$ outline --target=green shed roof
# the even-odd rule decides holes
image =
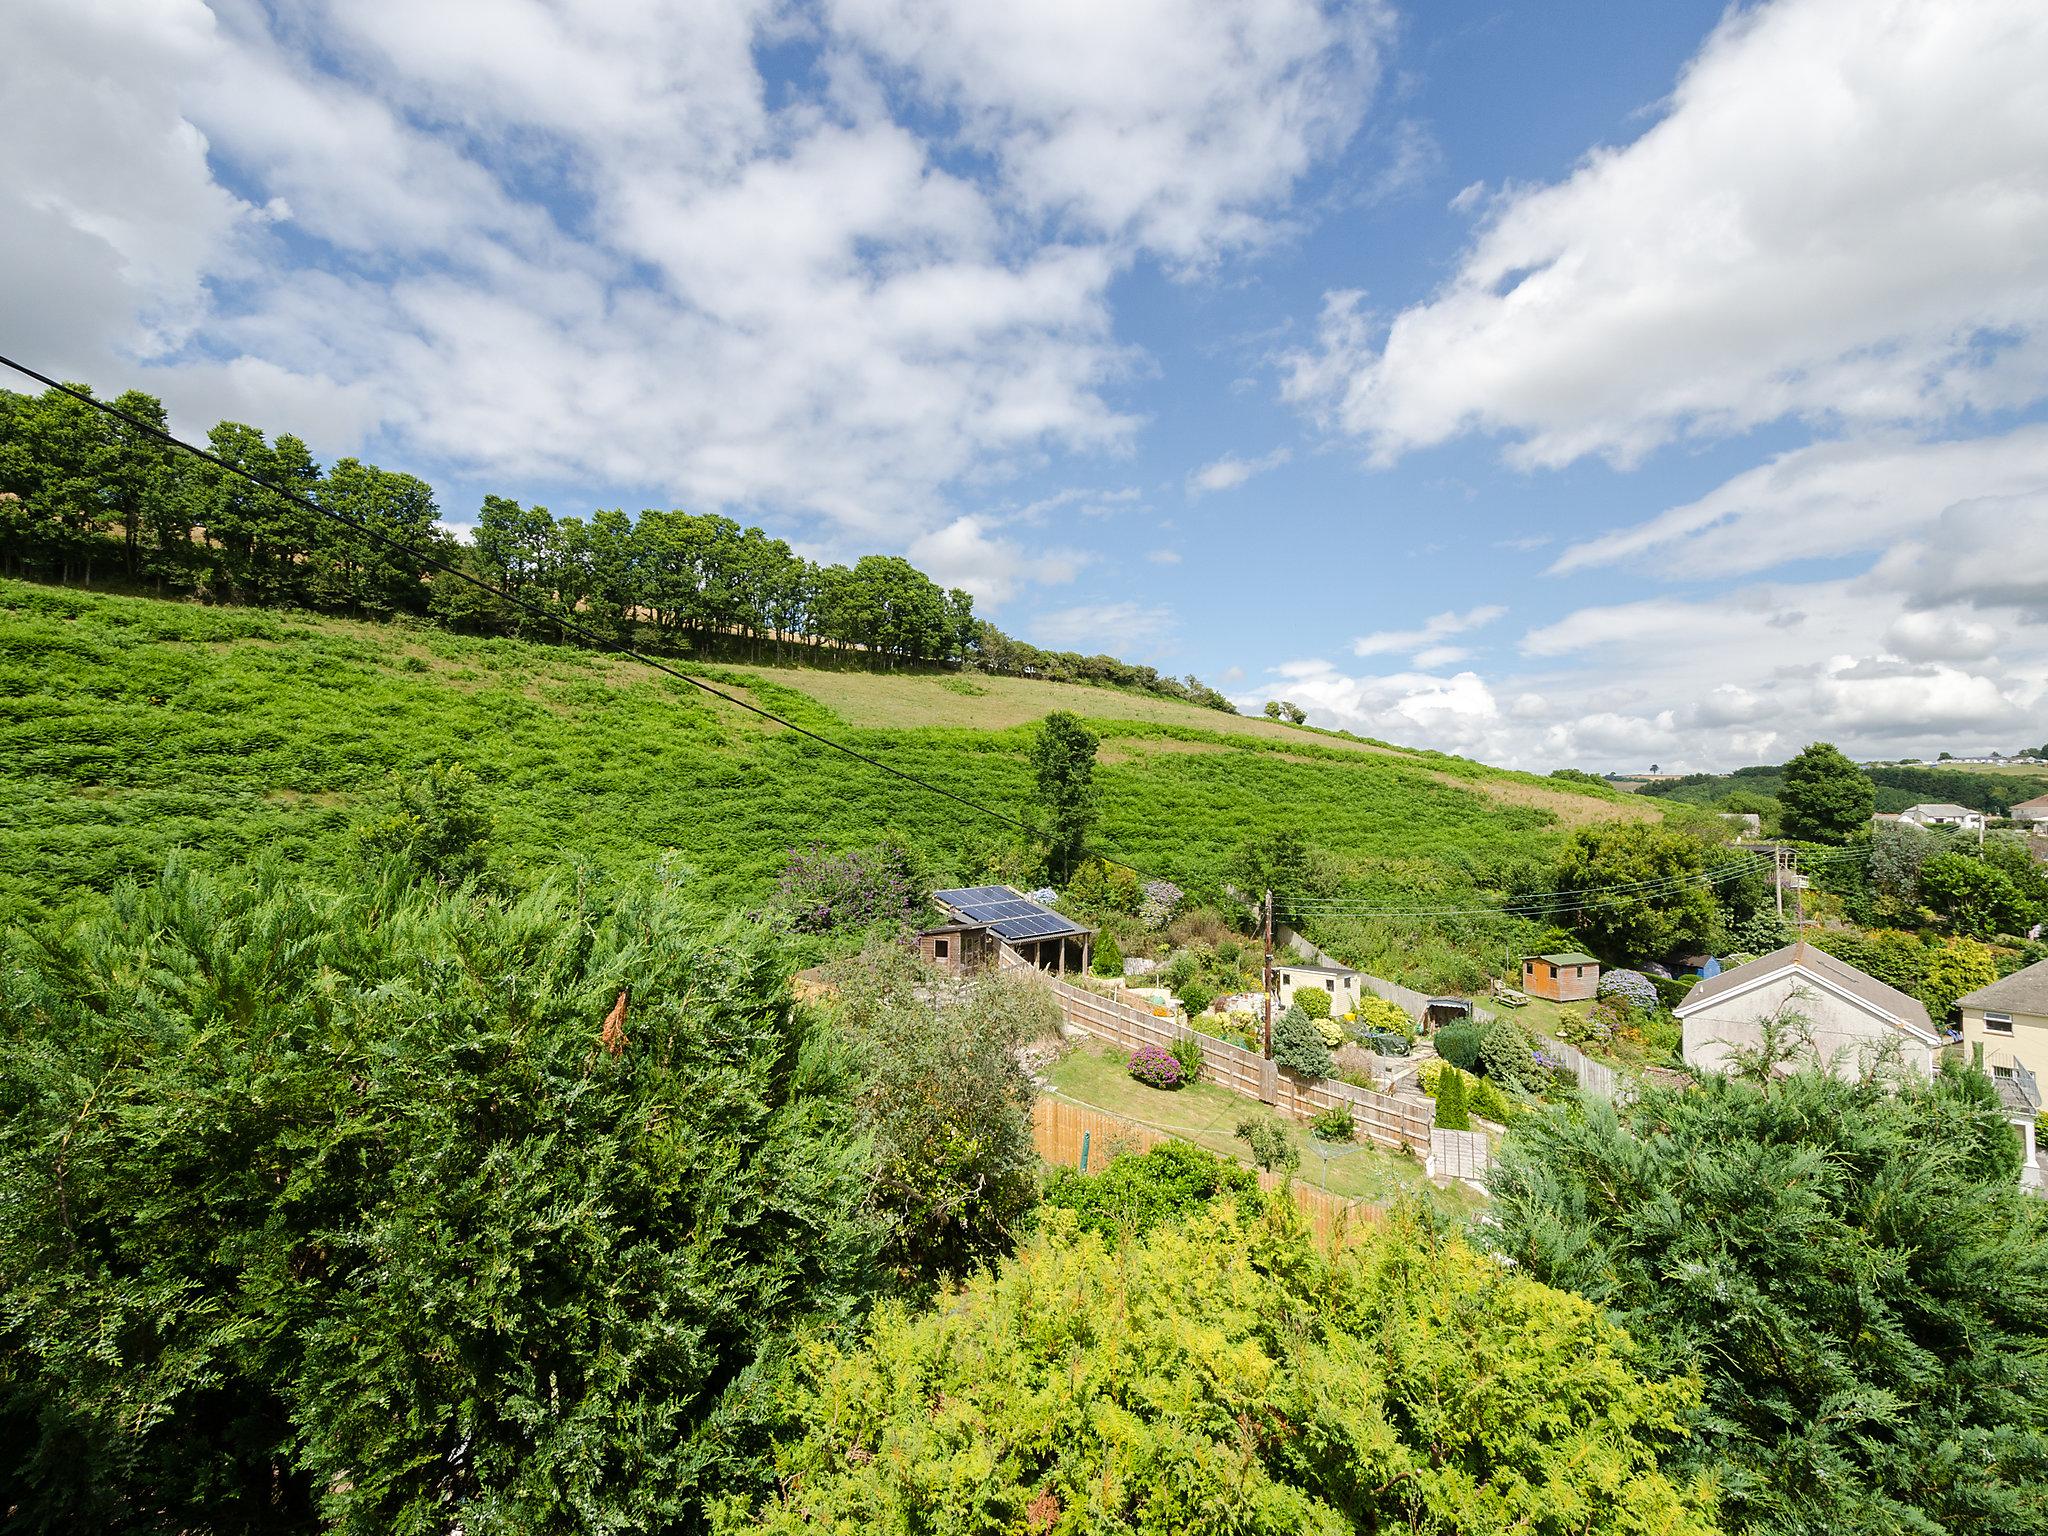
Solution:
[[[1554,966],[1566,966],[1592,964],[1598,964],[1597,958],[1579,951],[1544,954],[1533,958],[1539,958]]]

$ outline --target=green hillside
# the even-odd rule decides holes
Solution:
[[[74,904],[126,876],[153,877],[170,849],[187,845],[214,862],[265,854],[332,868],[347,857],[352,814],[395,773],[458,760],[480,777],[496,819],[495,847],[516,873],[574,860],[623,869],[667,857],[708,896],[740,904],[765,898],[787,849],[813,840],[844,848],[899,835],[950,877],[1001,870],[1015,834],[625,659],[517,641],[465,638],[423,625],[377,624],[0,582],[0,915],[12,920]],[[1030,726],[1056,707],[1083,714],[1101,734],[1102,850],[1195,889],[1216,882],[1236,845],[1255,833],[1292,826],[1364,889],[1396,894],[1470,889],[1589,820],[1658,815],[1647,803],[1419,753],[1108,689],[983,676],[732,667],[706,673],[800,723],[1008,814],[1024,806]]]
[[[1942,802],[1959,804],[2003,816],[2012,804],[2048,791],[2048,775],[2037,769],[1983,765],[1961,768],[1905,764],[1870,764],[1860,769],[1876,785],[1875,809],[1892,814],[1919,803]],[[1740,768],[1728,774],[1697,774],[1643,784],[1641,795],[1698,806],[1718,806],[1731,792],[1777,798],[1784,777],[1779,765]]]

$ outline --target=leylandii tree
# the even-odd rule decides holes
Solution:
[[[1712,1079],[1691,1090],[1647,1090],[1624,1107],[1597,1103],[1520,1118],[1491,1177],[1501,1246],[1523,1272],[1604,1305],[1672,1373],[1699,1373],[1706,1387],[1697,1462],[1719,1470],[1732,1528],[1801,1536],[1890,1536],[1899,1532],[2016,1536],[2048,1529],[2048,1230],[2040,1203],[2017,1187],[2018,1148],[1988,1079],[1953,1065],[1933,1081],[1846,1081],[1808,1068],[1779,1077],[1798,1041],[1790,1020],[1738,1079]]]
[[[763,1508],[736,1501],[718,1511],[718,1531],[925,1533],[1096,1531],[1237,1533],[1241,1536],[1348,1536],[1365,1531],[1713,1536],[1710,1492],[1659,1468],[1697,1397],[1694,1383],[1645,1381],[1629,1340],[1588,1304],[1501,1268],[1460,1242],[1399,1225],[1331,1258],[1304,1238],[1290,1202],[1221,1200],[1203,1213],[1115,1246],[1076,1228],[1072,1212],[1048,1212],[1046,1233],[927,1313],[884,1304],[863,1343],[818,1342],[805,1349],[776,1496]]]
[[[765,928],[696,915],[669,892],[562,880],[507,906],[396,884],[370,896],[310,890],[261,871],[211,879],[174,862],[154,888],[117,890],[110,913],[43,947],[17,944],[0,984],[0,1479],[20,1530],[666,1530],[688,1520],[706,1491],[746,1475],[762,1360],[795,1321],[846,1314],[870,1289],[877,1234],[865,1207],[869,1158],[846,1064],[815,1019],[791,1005],[785,955]]]
[[[1097,794],[1092,780],[1098,740],[1073,713],[1057,710],[1044,718],[1029,753],[1034,776],[1035,796],[1029,819],[1043,850],[1050,877],[1056,884],[1067,881],[1080,866],[1097,813]]]

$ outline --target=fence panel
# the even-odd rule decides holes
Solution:
[[[1574,1047],[1546,1036],[1537,1036],[1540,1047],[1575,1074],[1581,1091],[1609,1102],[1623,1102],[1628,1096],[1628,1090],[1616,1069],[1591,1057]]]
[[[1472,1179],[1482,1178],[1490,1164],[1491,1143],[1485,1132],[1436,1129],[1432,1132],[1429,1159],[1429,1171],[1433,1177]]]

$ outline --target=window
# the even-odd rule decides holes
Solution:
[[[934,943],[934,950],[935,958],[944,960],[949,957],[949,940],[945,938],[937,938]]]
[[[2014,1076],[2014,1067],[2007,1065],[1993,1065],[1991,1072],[1995,1079],[2011,1080]]]
[[[1282,985],[1292,985],[1292,979],[1289,973],[1282,972],[1280,976],[1280,981]]]
[[[1326,988],[1329,992],[1334,993],[1336,986],[1334,978],[1326,981]]]
[[[1987,1012],[1984,1017],[1984,1026],[1987,1033],[2010,1036],[2014,1033],[2012,1019],[2010,1013]]]

